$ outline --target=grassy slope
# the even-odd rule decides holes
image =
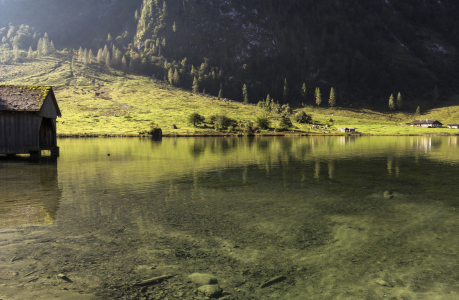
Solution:
[[[187,116],[192,112],[197,112],[207,117],[217,114],[224,114],[237,120],[253,122],[261,112],[258,107],[223,101],[181,90],[159,81],[147,77],[129,74],[124,76],[121,72],[94,65],[87,67],[77,64],[72,75],[71,69],[70,56],[63,54],[56,54],[55,56],[20,64],[0,65],[1,84],[49,84],[55,86],[55,92],[63,115],[58,124],[58,135],[135,135],[149,129],[151,122],[160,126],[165,134],[191,134],[197,132],[212,132],[208,129],[193,127],[186,122]],[[314,119],[323,124],[331,124],[332,132],[337,128],[350,126],[356,127],[358,132],[376,134],[421,134],[446,132],[455,134],[456,130],[442,129],[413,128],[408,126],[398,126],[393,124],[409,122],[416,118],[411,114],[396,113],[391,118],[388,114],[367,110],[354,110],[338,108],[325,108],[305,107],[304,110],[313,115]],[[459,98],[449,100],[445,107],[432,110],[423,115],[422,119],[437,119],[444,123],[459,123]],[[308,125],[294,124],[300,131],[311,132]],[[170,128],[174,123],[180,129],[174,130]],[[98,98],[95,93],[101,93]],[[330,117],[334,122],[330,123]]]

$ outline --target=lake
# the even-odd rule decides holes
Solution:
[[[58,159],[44,159],[38,163],[22,159],[10,160],[0,156],[0,299],[132,299],[206,299],[205,293],[214,293],[225,299],[459,299],[459,188],[457,184],[459,160],[458,137],[342,137],[185,138],[165,138],[158,142],[145,138],[118,138],[58,139],[61,155]],[[206,274],[199,278],[215,277],[221,290],[214,286],[206,290],[199,287],[205,283],[188,276],[194,273]],[[140,286],[135,283],[165,275],[171,275]]]

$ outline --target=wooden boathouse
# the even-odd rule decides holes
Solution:
[[[12,155],[21,154],[29,154],[32,156],[41,156],[41,150],[50,150],[52,155],[59,155],[59,148],[57,147],[56,132],[56,118],[62,116],[53,91],[52,86],[28,86],[6,85],[0,85],[0,154]]]

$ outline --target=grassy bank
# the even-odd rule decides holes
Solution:
[[[211,128],[212,124],[207,120],[213,115],[225,115],[242,123],[252,122],[264,112],[257,106],[222,100],[216,98],[179,89],[156,79],[132,74],[128,74],[96,65],[84,66],[76,62],[72,70],[70,54],[58,53],[53,56],[20,64],[0,65],[1,84],[46,84],[53,85],[62,113],[62,118],[58,119],[58,135],[63,136],[138,136],[140,132],[147,132],[152,125],[160,127],[165,135],[217,135],[238,133],[218,132]],[[421,116],[400,112],[392,114],[365,109],[323,108],[309,106],[295,109],[295,112],[301,109],[312,115],[316,123],[329,126],[328,130],[311,129],[309,125],[295,123],[290,132],[297,134],[340,134],[336,129],[344,127],[355,127],[361,134],[389,135],[456,134],[459,130],[444,128],[440,129],[420,128],[398,125],[418,119],[436,119],[445,124],[459,123],[459,99],[452,97],[443,107],[426,112]],[[207,124],[195,127],[187,122],[188,115],[196,111],[205,117]],[[271,124],[273,128],[277,126],[279,115],[271,115]],[[269,130],[259,132],[263,134],[283,134]],[[171,129],[174,124],[178,129]]]

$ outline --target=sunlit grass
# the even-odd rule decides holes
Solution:
[[[210,134],[218,132],[202,126],[195,128],[187,122],[187,116],[196,111],[208,119],[211,115],[224,114],[240,122],[254,122],[256,117],[264,112],[258,107],[235,102],[221,101],[216,98],[179,89],[161,81],[148,77],[125,73],[93,64],[87,67],[77,62],[72,71],[70,54],[60,52],[53,56],[18,64],[0,65],[0,72],[2,83],[13,84],[42,84],[53,85],[63,117],[58,120],[58,135],[137,135],[141,132],[146,132],[153,126],[161,127],[164,134]],[[459,123],[459,97],[452,97],[445,107],[428,111],[420,116],[416,116],[412,113],[395,112],[392,114],[365,109],[324,108],[312,107],[296,108],[295,112],[301,109],[312,115],[315,122],[322,125],[329,125],[328,129],[311,129],[309,125],[294,123],[294,131],[298,133],[319,134],[340,134],[337,128],[348,127],[355,127],[357,132],[376,135],[449,134],[459,133],[459,130],[449,129],[414,128],[410,126],[399,125],[418,119],[436,119],[445,124]],[[278,123],[277,116],[273,115],[271,126],[276,127]],[[178,129],[171,129],[171,125],[176,125]]]

